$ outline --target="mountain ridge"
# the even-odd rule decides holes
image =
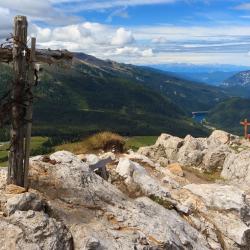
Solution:
[[[119,63],[108,60],[104,60],[82,53],[76,53],[71,66],[51,66],[43,65],[43,70],[40,74],[40,82],[35,90],[34,127],[33,134],[50,136],[57,135],[86,135],[104,130],[108,130],[126,135],[158,135],[163,131],[183,136],[189,133],[197,136],[207,134],[206,130],[191,119],[191,112],[198,110],[208,110],[227,96],[218,88],[188,81],[169,75],[162,71],[145,67]],[[2,93],[11,75],[11,70],[9,66],[1,65],[1,87]]]

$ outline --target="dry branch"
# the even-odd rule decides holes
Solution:
[[[73,54],[66,50],[52,50],[38,49],[40,50],[36,50],[35,58],[36,58],[35,62],[46,63],[51,64],[61,60],[67,60],[69,61],[73,59]],[[0,62],[5,62],[9,63],[9,62],[13,61],[13,53],[12,49],[8,48],[0,48]],[[30,53],[30,51],[28,51],[28,56]]]

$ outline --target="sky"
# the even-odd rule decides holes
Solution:
[[[104,59],[110,59],[120,62],[138,64],[157,64],[180,63],[205,64],[229,64],[250,66],[250,0],[0,0],[0,39],[7,38],[12,31],[13,17],[18,14],[27,16],[29,21],[29,35],[37,38],[38,46],[42,48],[59,49],[66,49],[77,52],[83,52]]]

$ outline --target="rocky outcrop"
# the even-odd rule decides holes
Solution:
[[[204,140],[198,139],[195,138],[189,135],[185,137],[183,146],[179,149],[177,156],[177,160],[181,165],[186,166],[195,166],[193,167],[199,166],[202,162],[205,153],[204,152],[204,151],[206,147],[206,143]]]
[[[239,153],[233,153],[229,155],[228,156],[225,161],[223,166],[223,170],[221,174],[221,176],[227,180],[229,180],[232,182],[240,184],[243,186],[248,187],[250,184],[250,150],[246,150]]]
[[[188,218],[191,224],[199,230],[205,230],[210,247],[218,245],[215,249],[238,249],[237,246],[241,249],[247,249],[250,245],[250,238],[249,217],[250,207],[245,198],[245,193],[237,188],[232,186],[215,184],[191,184],[184,187],[185,188],[172,194],[173,197],[183,204],[189,207],[192,212]]]
[[[222,131],[216,131],[208,138],[195,138],[188,136],[182,139],[165,134],[161,135],[154,146],[141,148],[137,153],[130,151],[126,154],[75,155],[65,151],[56,152],[49,157],[38,156],[31,159],[29,176],[30,188],[28,192],[18,186],[6,185],[6,170],[0,170],[0,249],[74,249],[78,250],[89,249],[103,250],[130,249],[167,249],[222,250],[227,249],[238,250],[250,248],[250,195],[248,169],[250,156],[248,150],[238,153],[231,148],[236,145],[240,146],[238,138]],[[222,178],[216,184],[211,181],[200,182],[202,173],[196,169],[207,171],[219,171],[223,165]],[[107,170],[107,178],[100,178],[98,171],[92,170],[100,164]],[[242,181],[246,184],[243,189]]]
[[[236,187],[228,185],[212,184],[203,184],[199,185],[195,184],[191,184],[184,187],[186,189],[198,196],[203,200],[207,208],[209,209],[229,211],[234,211],[237,213],[241,220],[248,224],[250,223],[250,206],[246,200],[246,196],[245,192]]]
[[[74,241],[75,249],[88,249],[87,246],[94,245],[104,249],[143,249],[144,247],[174,249],[209,249],[204,236],[186,222],[177,212],[166,209],[148,198],[130,199],[113,186],[96,175],[89,170],[87,164],[83,162],[69,152],[58,152],[49,157],[58,163],[54,165],[42,161],[39,157],[33,158],[31,164],[30,180],[49,200],[56,194],[57,200],[51,200],[50,203],[51,208],[56,217],[60,217],[68,227],[73,235]],[[146,175],[142,168],[135,163],[131,166],[131,162],[122,160],[119,167],[122,176],[129,177],[133,171],[133,178],[140,183],[144,182],[144,188],[149,192],[147,185],[152,188],[156,188],[155,183]],[[165,188],[157,186],[159,194],[166,194]],[[121,164],[126,167],[127,162],[127,168],[123,170]],[[67,217],[61,215],[67,213]],[[53,186],[54,193],[51,191]]]
[[[64,224],[49,216],[45,211],[45,207],[47,206],[43,200],[41,200],[37,194],[28,192],[18,194],[6,192],[2,187],[0,193],[0,250],[10,250],[27,249],[34,250],[38,249],[51,250],[49,249],[55,250],[62,249],[69,250],[73,249],[73,240],[71,234]]]
[[[146,156],[159,162],[162,158],[168,159],[174,161],[177,159],[177,153],[179,149],[183,144],[184,143],[183,139],[166,134],[162,134],[157,140],[154,146],[145,147],[139,148],[138,153]],[[164,160],[162,165],[164,165]]]
[[[241,144],[239,136],[234,135],[221,130],[214,130],[210,136],[209,135],[208,142],[210,144],[230,144],[228,145]]]
[[[206,138],[195,138],[189,135],[183,139],[166,134],[162,134],[157,141],[154,146],[139,148],[138,153],[145,155],[164,166],[166,166],[170,163],[175,163],[177,162],[183,166],[195,167],[208,172],[220,170],[222,169],[225,159],[228,155],[232,152],[231,145],[239,142],[239,138],[223,131],[216,130],[212,133],[210,137]]]
[[[226,158],[232,151],[227,145],[220,145],[217,147],[208,148],[205,154],[204,155],[202,163],[203,167],[204,170],[209,171],[221,171],[223,167],[224,162]]]

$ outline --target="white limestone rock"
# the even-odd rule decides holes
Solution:
[[[224,162],[226,158],[232,151],[227,145],[220,145],[213,147],[209,147],[206,151],[205,155],[204,156],[202,164],[204,165],[203,168],[204,169],[207,171],[215,171],[222,170]]]
[[[221,144],[226,144],[230,142],[230,134],[224,131],[220,130],[214,130],[211,135],[210,135],[208,139],[210,143]]]
[[[238,250],[239,249],[249,249],[250,245],[250,228],[244,223],[238,217],[231,213],[226,213],[228,214],[221,213],[214,211],[209,211],[208,213],[208,217],[211,218],[214,224],[226,238],[228,238],[239,246]]]
[[[250,230],[249,226],[250,218],[250,207],[245,198],[245,193],[241,190],[234,186],[214,184],[191,184],[183,187],[196,195],[201,199],[205,206],[200,205],[196,208],[202,215],[206,214],[205,218],[211,223],[224,235],[225,239],[230,239],[235,245],[235,243],[243,247],[250,246]],[[196,201],[196,205],[197,204],[201,203]]]
[[[244,191],[243,191],[236,187],[228,185],[214,184],[190,184],[185,186],[184,187],[184,188],[192,192],[193,194],[197,195],[202,198],[202,199],[205,203],[207,207],[207,208],[223,210],[229,210],[227,211],[236,210],[240,215],[242,211],[246,209],[246,206],[248,209],[250,213],[250,207],[246,204]]]
[[[97,164],[100,160],[100,159],[97,155],[93,154],[86,154],[85,156],[85,160],[88,165],[92,165]]]
[[[9,198],[7,198],[7,201],[5,205],[5,213],[9,216],[14,213],[18,210],[23,211],[33,210],[34,211],[41,211],[44,209],[45,205],[45,203],[34,193],[27,192],[25,193],[19,194],[12,196]]]
[[[204,154],[204,149],[206,148],[203,142],[203,141],[197,139],[189,135],[187,136],[186,136],[184,140],[184,144],[180,149],[178,152],[178,158],[177,158],[179,163],[184,166],[195,166],[193,167],[199,166],[202,162]]]
[[[183,139],[169,135],[170,134],[162,134],[157,140],[155,144],[155,145],[147,147],[143,147],[138,150],[138,153],[146,156],[157,161],[162,157],[168,159],[173,160],[173,162],[176,158],[178,150],[182,145],[183,143]]]
[[[249,187],[250,183],[250,152],[249,150],[245,150],[237,154],[238,153],[232,153],[227,156],[224,163],[223,168],[221,175],[223,178],[232,182],[240,184],[243,187]]]
[[[132,152],[128,153],[130,154],[125,154],[124,157],[125,157],[133,161],[133,160],[137,160],[142,162],[143,163],[148,164],[150,167],[155,168],[155,166],[156,164],[150,159],[144,155],[138,153]]]
[[[121,158],[117,166],[116,171],[117,173],[126,179],[125,181],[129,184],[134,182],[135,183],[140,186],[141,189],[145,195],[154,195],[160,197],[168,197],[169,195],[169,189],[165,188],[166,187],[161,186],[160,182],[150,176],[147,172],[141,165],[126,158]]]
[[[147,246],[150,249],[159,249],[162,247],[166,249],[209,249],[207,244],[203,235],[187,223],[177,212],[168,210],[147,198],[142,198],[134,200],[130,199],[112,185],[90,171],[84,162],[79,160],[70,153],[66,152],[58,152],[51,156],[57,163],[54,165],[40,161],[31,160],[31,170],[30,177],[31,185],[36,187],[42,193],[48,197],[54,197],[53,191],[56,193],[56,199],[51,199],[50,206],[54,213],[63,220],[70,230],[74,239],[74,245],[76,250],[87,249],[88,242],[93,243],[101,249],[142,249]],[[124,177],[131,176],[137,182],[149,193],[153,191],[160,195],[166,195],[168,191],[161,187],[159,182],[150,177],[143,167],[126,159],[122,160],[118,170]],[[86,207],[91,205],[100,209],[96,211]]]
[[[16,250],[23,249],[36,250],[40,249],[49,250],[56,250],[60,249],[71,250],[73,249],[73,244],[72,237],[67,228],[60,222],[48,217],[45,213],[41,212],[37,212],[30,210],[28,211],[17,211],[9,217],[4,218],[0,218],[0,250]]]

